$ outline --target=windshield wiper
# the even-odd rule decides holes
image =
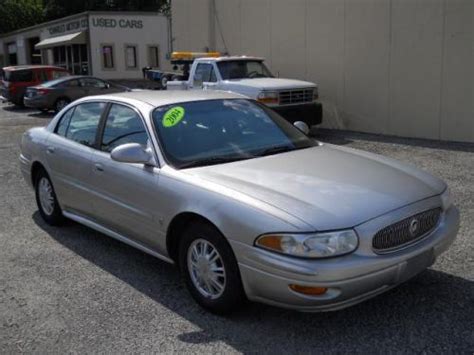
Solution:
[[[257,156],[263,156],[276,154],[291,151],[295,149],[296,148],[286,145],[282,146],[276,146],[264,149],[260,151],[255,155]]]
[[[251,158],[251,156],[247,156],[243,157],[213,157],[194,160],[180,165],[180,169],[187,168],[202,166],[219,164],[231,162],[243,160]]]

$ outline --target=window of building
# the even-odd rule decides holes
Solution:
[[[114,50],[113,45],[109,45],[103,44],[102,46],[101,44],[102,60],[102,67],[105,69],[115,69],[114,54]]]
[[[159,67],[159,47],[157,46],[149,46],[148,49],[148,65],[151,67]]]
[[[129,69],[137,69],[138,67],[137,52],[137,46],[135,45],[126,45],[125,48],[125,60],[126,68]]]

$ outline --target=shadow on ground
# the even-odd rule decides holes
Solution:
[[[9,112],[18,113],[23,113],[28,116],[34,118],[41,118],[50,119],[55,116],[53,111],[44,112],[37,109],[32,108],[22,107],[14,105],[7,105],[2,107],[2,109]]]
[[[473,331],[474,327],[474,283],[452,275],[430,269],[408,282],[380,296],[348,309],[336,312],[307,314],[284,310],[250,302],[238,312],[228,317],[220,317],[207,313],[193,302],[182,283],[175,267],[150,256],[81,225],[71,222],[60,228],[50,227],[44,223],[37,211],[32,217],[36,224],[58,242],[78,255],[118,278],[132,287],[199,327],[200,331],[178,334],[179,341],[195,344],[222,341],[240,352],[279,352],[290,349],[294,352],[311,349],[315,352],[387,352],[422,352],[448,350],[452,352],[471,351],[474,347]]]
[[[455,151],[474,152],[474,143],[453,142],[425,139],[407,138],[383,135],[365,133],[350,131],[318,128],[312,130],[311,134],[315,139],[332,144],[343,145],[349,144],[355,141],[364,141],[411,146]]]

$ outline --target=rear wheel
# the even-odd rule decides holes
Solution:
[[[181,241],[179,257],[181,271],[189,291],[198,304],[216,314],[225,314],[235,310],[245,301],[245,296],[236,259],[230,246],[225,239],[215,228],[208,224],[200,222],[191,225],[185,232]]]
[[[51,225],[57,225],[61,224],[64,220],[63,214],[58,202],[56,196],[53,186],[49,177],[47,173],[42,169],[37,175],[35,183],[35,192],[36,200],[40,214],[43,219],[47,223]]]
[[[68,98],[60,98],[56,100],[55,105],[55,111],[58,112],[62,110],[65,107],[71,102]]]

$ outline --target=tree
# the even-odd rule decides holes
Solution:
[[[43,8],[41,0],[0,0],[0,33],[7,33],[22,28],[31,26],[43,22]]]

